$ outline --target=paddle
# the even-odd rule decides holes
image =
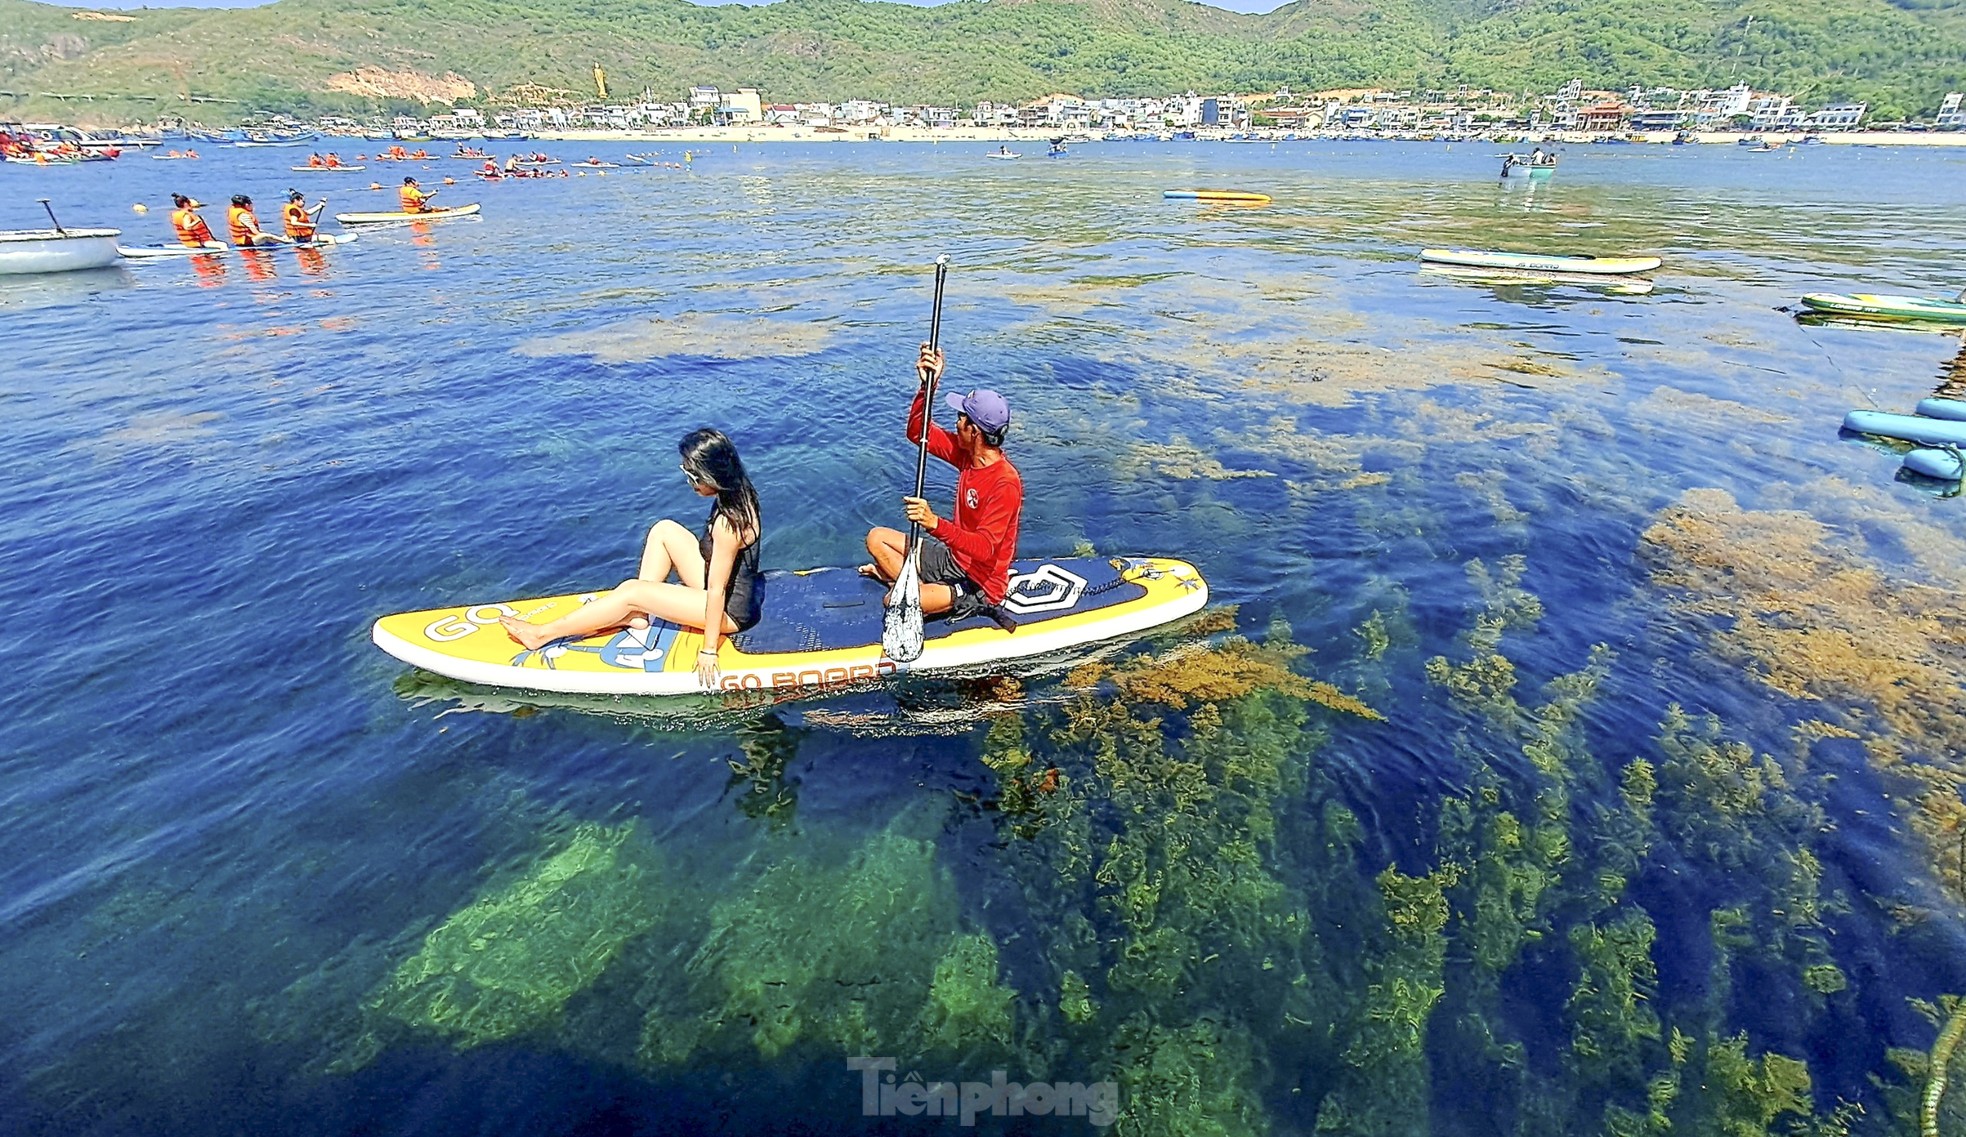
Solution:
[[[64,237],[67,235],[65,230],[60,224],[50,205],[50,199],[43,198],[36,200],[42,205],[49,216],[57,234]],[[939,291],[938,293],[938,307],[939,305]],[[939,316],[939,306],[938,308],[938,318]]]
[[[925,636],[918,565],[921,530],[919,523],[911,523],[904,562],[889,593],[882,640],[884,656],[896,662],[912,662],[922,654]],[[923,418],[913,495],[919,498],[924,494],[929,435],[932,429],[936,375],[931,371],[926,375],[923,399]],[[948,258],[944,255],[937,257],[929,346],[934,351],[939,345],[939,330]]]

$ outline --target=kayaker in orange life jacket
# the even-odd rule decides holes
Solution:
[[[262,231],[248,195],[233,195],[231,206],[228,210],[228,226],[230,239],[236,247],[249,248],[257,246],[289,243],[285,237]]]
[[[297,189],[290,192],[287,204],[282,209],[282,219],[286,236],[298,242],[314,241],[318,231],[318,218],[326,203],[325,197],[310,210],[305,204],[304,194]]]
[[[170,216],[171,223],[181,243],[188,247],[223,248],[222,244],[216,240],[206,221],[196,212],[203,204],[183,194],[174,194],[172,198],[175,208]]]
[[[439,191],[423,191],[418,186],[417,180],[413,177],[405,177],[399,193],[402,212],[411,214],[430,212],[427,201]]]

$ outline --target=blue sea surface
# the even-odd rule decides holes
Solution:
[[[1848,408],[1899,410],[1966,380],[1959,335],[1797,322],[1786,309],[1811,290],[1953,295],[1966,254],[1966,148],[1571,147],[1549,182],[1501,182],[1496,147],[1449,143],[1089,144],[1058,160],[984,161],[985,145],[663,145],[662,166],[482,185],[464,160],[372,165],[362,176],[289,172],[306,150],[208,148],[200,160],[0,169],[0,228],[37,227],[44,196],[67,225],[120,225],[125,244],[168,242],[169,195],[253,195],[269,228],[290,185],[340,211],[391,208],[401,176],[456,177],[437,203],[482,202],[478,218],[362,229],[354,245],[1,279],[0,575],[10,596],[0,759],[0,1130],[29,1134],[915,1132],[954,1120],[865,1114],[852,1055],[893,1053],[900,1078],[1118,1083],[1121,1132],[1711,1132],[1724,1115],[1774,1133],[1805,1115],[1862,1133],[1913,1132],[1926,1052],[1966,981],[1946,776],[1959,762],[1961,700],[1913,657],[1865,668],[1868,606],[1957,664],[1962,504],[1942,487],[1894,479],[1896,456],[1837,436]],[[767,568],[855,564],[869,526],[896,524],[914,458],[901,433],[938,253],[952,258],[943,328],[951,389],[997,388],[1014,408],[1008,449],[1027,485],[1020,552],[1180,555],[1206,575],[1217,620],[1060,674],[885,689],[723,712],[489,692],[414,674],[369,643],[376,616],[449,604],[608,587],[632,573],[649,524],[704,512],[678,470],[677,440],[706,424],[734,438],[763,500]],[[1662,256],[1652,289],[1470,279],[1420,270],[1423,246]],[[1164,188],[1269,192],[1260,210],[1161,199]],[[1070,1132],[1082,1119],[988,1116],[984,1129]],[[620,162],[621,143],[548,147]]]

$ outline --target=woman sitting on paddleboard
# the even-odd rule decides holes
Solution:
[[[696,493],[715,500],[700,538],[675,520],[663,519],[650,529],[637,576],[568,615],[541,626],[512,616],[500,618],[509,634],[527,649],[537,649],[556,639],[583,637],[605,629],[630,624],[645,626],[644,616],[702,630],[705,642],[697,661],[697,675],[706,688],[714,685],[718,676],[717,655],[721,638],[752,628],[762,616],[763,590],[758,551],[762,525],[757,496],[731,441],[716,429],[701,428],[680,440],[681,468]],[[679,583],[668,583],[672,572]]]

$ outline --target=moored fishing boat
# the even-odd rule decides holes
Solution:
[[[108,228],[66,228],[58,229],[0,231],[0,275],[37,274],[102,268],[115,263],[120,259],[116,241],[121,231]]]

